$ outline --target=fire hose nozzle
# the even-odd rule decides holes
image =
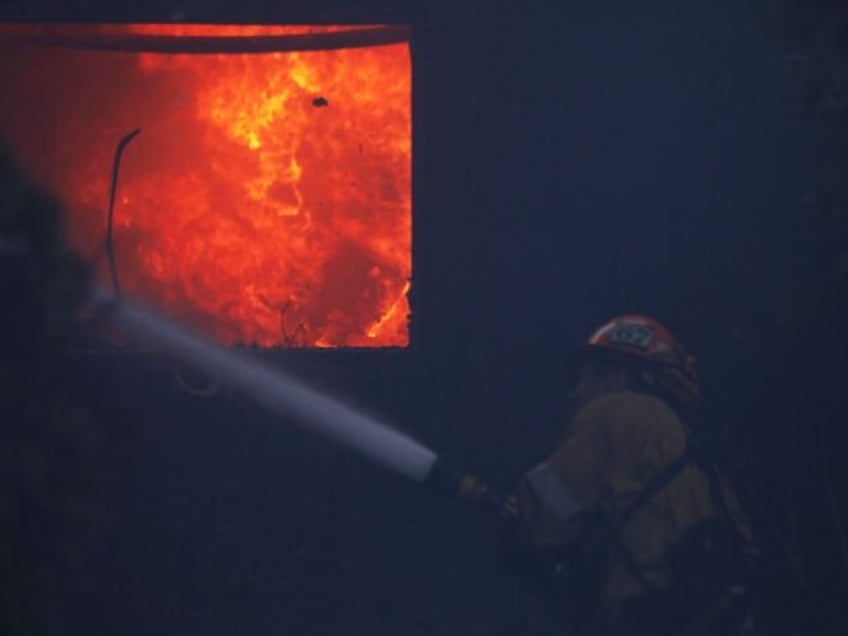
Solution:
[[[511,518],[516,516],[518,511],[515,496],[505,496],[493,488],[487,483],[476,476],[458,469],[453,463],[439,456],[433,466],[425,481],[426,485],[435,491],[489,512],[505,518]]]

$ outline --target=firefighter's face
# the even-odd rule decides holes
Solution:
[[[626,385],[626,375],[622,367],[606,363],[589,361],[585,363],[579,368],[576,382],[570,395],[579,408],[603,394],[624,389]]]

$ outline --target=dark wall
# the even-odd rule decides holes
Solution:
[[[164,20],[236,22],[407,21],[413,25],[414,113],[414,227],[413,350],[403,352],[279,352],[270,358],[461,459],[506,486],[549,449],[561,429],[560,353],[604,319],[623,312],[646,312],[666,321],[699,356],[710,415],[729,429],[738,455],[754,463],[758,483],[793,470],[810,490],[819,491],[805,476],[818,461],[804,431],[839,414],[833,391],[823,391],[832,360],[818,331],[838,324],[830,307],[808,302],[803,293],[824,269],[814,241],[802,231],[801,200],[814,186],[827,133],[804,117],[801,100],[763,9],[743,2],[483,2],[451,5],[360,1],[351,3],[138,4],[48,3],[4,6],[13,18],[63,20]],[[508,597],[509,582],[498,578],[491,562],[492,530],[486,520],[432,497],[268,416],[232,395],[198,399],[179,390],[168,364],[131,356],[75,356],[71,364],[102,441],[102,524],[92,566],[91,589],[80,602],[80,633],[420,634],[483,633],[504,617],[491,608]]]

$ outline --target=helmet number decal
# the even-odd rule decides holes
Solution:
[[[608,335],[610,342],[647,350],[650,346],[653,340],[654,334],[652,330],[644,326],[631,324],[621,324],[615,326]]]

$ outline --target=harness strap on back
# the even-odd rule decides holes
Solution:
[[[709,482],[711,498],[716,512],[727,527],[739,534],[739,530],[734,521],[727,502],[718,471],[712,462],[707,461],[690,445],[681,455],[671,462],[623,508],[615,520],[611,533],[612,547],[633,577],[648,591],[655,591],[656,587],[646,578],[634,556],[622,539],[621,534],[623,527],[634,515],[640,509],[664,488],[682,473],[688,465],[694,464],[702,468]]]
[[[647,485],[623,509],[619,514],[613,532],[616,536],[620,534],[621,529],[634,514],[672,481],[691,463],[696,463],[695,453],[690,449],[686,451],[670,463]]]

